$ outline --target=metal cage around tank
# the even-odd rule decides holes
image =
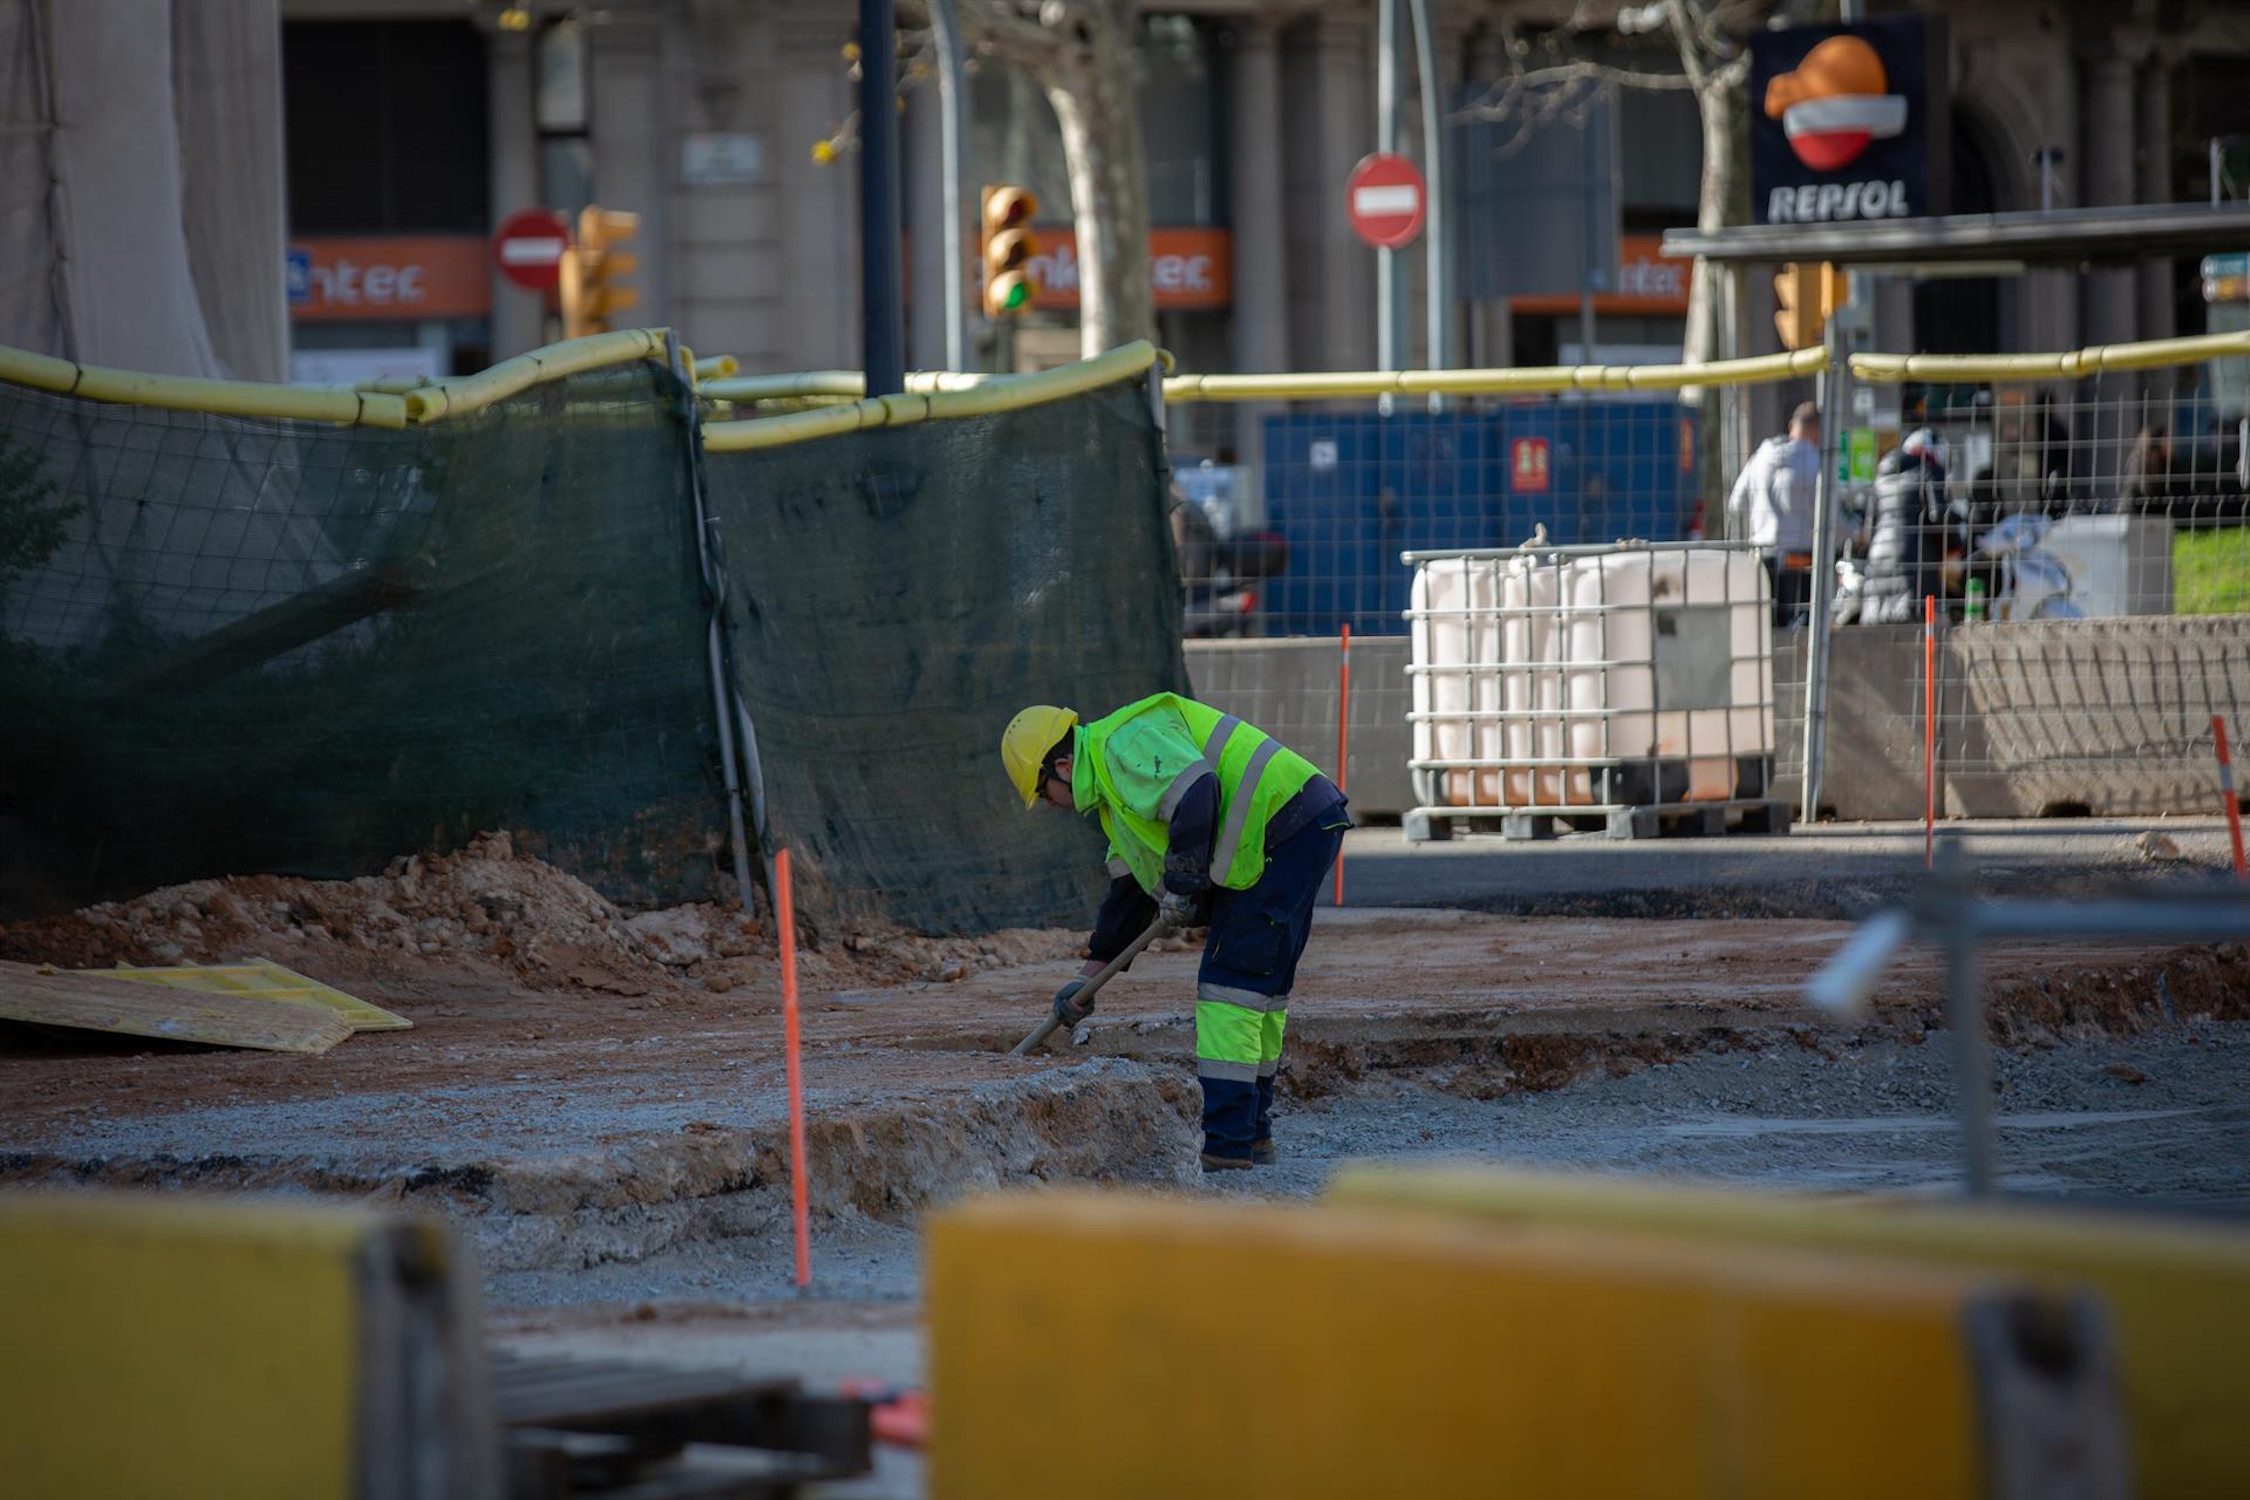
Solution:
[[[1776,832],[1788,827],[1788,807],[1773,794],[1776,741],[1771,589],[1762,553],[1747,545],[1699,542],[1624,542],[1603,546],[1552,546],[1537,538],[1516,548],[1405,552],[1414,580],[1408,609],[1412,808],[1403,818],[1409,840],[1447,837],[1458,823],[1496,819],[1511,838],[1547,837],[1566,826],[1599,827],[1614,837],[1647,837],[1674,823],[1713,833],[1731,825]]]

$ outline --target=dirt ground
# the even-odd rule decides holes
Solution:
[[[0,1138],[17,1153],[97,1120],[154,1119],[202,1108],[420,1096],[503,1086],[693,1100],[755,1096],[778,1078],[779,980],[771,936],[762,917],[698,906],[627,916],[574,879],[513,851],[499,835],[452,859],[400,860],[389,875],[341,883],[258,877],[204,882],[0,929],[0,958],[70,967],[269,958],[410,1016],[412,1032],[364,1035],[319,1057],[208,1050],[129,1039],[0,1030]],[[1837,922],[1513,918],[1447,910],[1325,909],[1294,1000],[1288,1090],[1310,1098],[1352,1083],[1371,1069],[1438,1071],[1451,1091],[1478,1098],[1555,1087],[1599,1071],[1617,1075],[1719,1042],[1732,1030],[1780,1031],[1817,1048],[1826,1029],[1804,1005],[1804,980],[1851,929]],[[931,1089],[1034,1077],[1055,1064],[1000,1055],[1044,1015],[1048,997],[1083,951],[1076,933],[1031,931],[943,941],[890,932],[848,933],[802,955],[805,1035],[815,1088],[838,1110],[878,1106]],[[1995,1036],[2013,1045],[2134,1032],[2173,1013],[2230,1017],[2246,1013],[2240,964],[2207,947],[2140,953],[2091,942],[1993,951],[1987,960]],[[1192,1054],[1193,943],[1161,943],[1104,994],[1101,1011],[1062,1055],[1178,1062]],[[1908,952],[1876,997],[1880,1027],[1913,1039],[1941,1022],[1935,955]]]
[[[427,1209],[450,1217],[481,1259],[496,1339],[527,1348],[912,1381],[919,1373],[917,1224],[928,1207],[978,1187],[1098,1179],[1186,1192],[1305,1197],[1342,1161],[1450,1158],[1847,1190],[1950,1191],[1955,1172],[1952,1078],[1937,956],[1906,952],[1858,1024],[1828,1024],[1806,1006],[1804,980],[1853,930],[1837,920],[1516,916],[1450,909],[1323,908],[1292,1004],[1275,1168],[1205,1180],[1196,1167],[1192,945],[1166,943],[1105,992],[1096,1017],[1037,1058],[1006,1057],[1082,954],[1078,934],[1042,931],[938,942],[887,930],[829,934],[803,956],[804,1035],[817,1297],[791,1296],[779,977],[766,916],[705,906],[633,915],[491,836],[454,858],[400,860],[383,876],[348,882],[213,880],[0,930],[0,957],[72,967],[269,957],[408,1015],[412,1031],[362,1034],[317,1057],[241,1052],[0,1026],[0,1185],[270,1188]],[[2240,944],[2132,949],[2092,941],[1986,952],[2001,1170],[2008,1190],[2241,1214],[2250,1204],[2250,973]]]
[[[432,1203],[469,1224],[496,1273],[619,1264],[766,1222],[783,1170],[777,963],[763,916],[699,906],[627,916],[580,883],[489,836],[458,857],[398,861],[386,875],[342,883],[258,878],[199,883],[0,930],[0,957],[73,966],[269,957],[409,1015],[413,1031],[361,1035],[321,1056],[264,1055],[0,1027],[0,1180],[284,1185]],[[1080,952],[1077,934],[1040,931],[940,942],[885,931],[838,934],[804,954],[805,1035],[816,1205],[843,1221],[906,1225],[923,1203],[984,1183],[1093,1175],[1163,1183],[1193,1179],[1192,944],[1145,955],[1068,1045],[1031,1060],[1003,1055],[1038,1019]],[[1851,929],[1832,921],[1522,918],[1451,910],[1325,909],[1295,997],[1283,1093],[1310,1103],[1399,1081],[1477,1105],[1635,1073],[1714,1051],[1795,1048],[1823,1061],[1876,1041],[1916,1044],[1942,1020],[1935,956],[1909,952],[1880,991],[1872,1020],[1846,1031],[1824,1024],[1803,1003],[1803,981]],[[1995,1037],[2014,1048],[2131,1036],[2191,1019],[2250,1015],[2239,947],[2136,952],[2087,943],[1992,951],[1986,959]]]

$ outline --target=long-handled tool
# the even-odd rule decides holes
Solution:
[[[1161,913],[1147,928],[1103,968],[1088,980],[1075,998],[1079,1002],[1090,1001],[1105,983],[1122,969],[1168,926]],[[1010,1051],[1011,1056],[1028,1056],[1039,1048],[1051,1034],[1064,1024],[1059,1016],[1050,1015]]]

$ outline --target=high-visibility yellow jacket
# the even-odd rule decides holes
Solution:
[[[1272,737],[1235,716],[1173,693],[1145,698],[1077,730],[1072,779],[1073,798],[1079,812],[1098,811],[1114,867],[1120,864],[1150,896],[1162,895],[1174,810],[1204,776],[1216,776],[1219,804],[1208,874],[1214,884],[1241,891],[1254,885],[1265,868],[1267,820],[1318,774],[1316,767]]]

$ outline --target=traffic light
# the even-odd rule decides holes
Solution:
[[[990,186],[982,194],[982,255],[985,279],[983,301],[986,317],[995,319],[1018,316],[1030,306],[1033,292],[1028,264],[1039,248],[1030,226],[1039,206],[1035,196],[1018,186]]]
[[[620,281],[637,269],[637,256],[618,248],[638,233],[639,215],[589,205],[580,213],[576,242],[564,251],[560,267],[560,295],[565,337],[574,338],[610,330],[616,317],[639,305],[639,290]]]
[[[1847,276],[1830,263],[1785,263],[1773,278],[1777,308],[1773,319],[1783,347],[1792,350],[1810,347],[1821,342],[1827,321],[1848,298]]]

